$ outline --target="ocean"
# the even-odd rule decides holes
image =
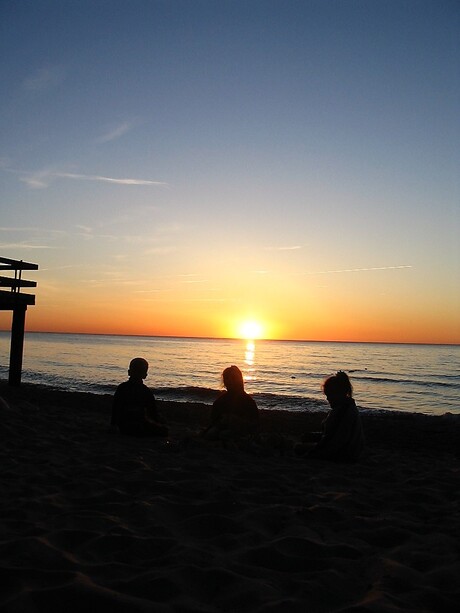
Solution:
[[[323,379],[341,369],[348,373],[354,386],[354,396],[360,409],[412,412],[440,415],[445,413],[460,414],[460,346],[356,343],[209,339],[42,333],[28,332],[25,338],[22,382],[43,384],[72,391],[87,391],[95,393],[113,393],[117,384],[126,379],[129,361],[134,357],[145,357],[151,364],[146,384],[153,388],[158,399],[211,404],[222,388],[221,373],[225,367],[235,363],[243,371],[246,389],[255,399],[260,408],[273,408],[293,411],[323,409],[327,406],[320,387]],[[0,380],[6,380],[8,376],[10,332],[0,332]]]

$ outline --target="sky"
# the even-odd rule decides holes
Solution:
[[[0,256],[37,263],[40,269],[23,276],[37,281],[36,304],[27,310],[27,330],[93,333],[216,337],[255,336],[284,339],[433,343],[460,343],[460,5],[454,1],[397,0],[129,0],[1,0],[0,5]],[[0,311],[0,329],[10,329],[11,313]]]

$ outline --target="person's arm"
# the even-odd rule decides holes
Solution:
[[[347,403],[332,410],[322,438],[309,455],[315,457],[333,460],[349,460],[356,459],[362,451],[363,445],[363,438],[361,424],[359,414],[354,402],[351,398]]]
[[[155,397],[152,391],[148,387],[144,385],[144,396],[145,416],[148,421],[157,425],[160,425],[166,421],[160,416],[158,409]]]
[[[332,409],[327,417],[324,421],[323,424],[322,439],[327,440],[332,439],[341,427],[341,414],[338,409]]]
[[[319,440],[308,454],[311,457],[326,457],[333,453],[337,440],[340,434],[340,412],[336,409],[333,408],[323,423],[323,431]]]
[[[226,392],[224,392],[214,401],[211,409],[210,420],[208,424],[205,428],[202,433],[204,434],[213,428],[218,426],[222,420],[225,404]]]
[[[250,426],[255,429],[258,429],[260,419],[259,410],[256,403],[252,397],[248,395],[246,398],[246,405],[244,413],[242,417],[248,426]]]

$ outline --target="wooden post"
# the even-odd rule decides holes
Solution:
[[[11,335],[10,361],[9,370],[9,384],[12,386],[19,386],[21,382],[24,338],[25,324],[26,305],[23,305],[14,307],[13,312]]]

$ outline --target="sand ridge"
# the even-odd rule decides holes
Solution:
[[[110,397],[53,391],[45,387],[24,385],[17,389],[1,386],[0,393],[10,405],[0,409],[2,503],[0,517],[0,612],[77,612],[104,607],[111,611],[199,612],[390,612],[455,611],[460,600],[459,573],[460,514],[458,504],[460,469],[458,449],[459,419],[450,415],[441,418],[385,414],[363,415],[368,445],[367,455],[360,463],[345,465],[295,458],[287,449],[239,449],[187,439],[207,419],[207,406],[161,402],[161,409],[172,426],[169,441],[123,438],[109,429]],[[281,411],[263,413],[264,429],[291,438],[320,421],[321,414],[285,415]],[[176,445],[186,437],[187,445]]]

